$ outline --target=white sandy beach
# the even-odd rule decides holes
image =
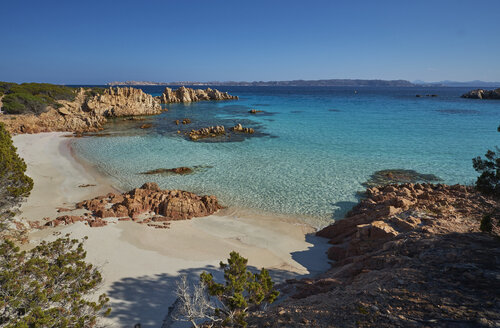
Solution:
[[[252,215],[231,208],[211,216],[184,221],[172,222],[170,230],[156,229],[130,222],[121,222],[100,228],[91,228],[80,223],[68,226],[48,229],[31,233],[30,240],[34,244],[42,240],[52,240],[60,234],[71,233],[74,238],[89,237],[86,243],[87,259],[100,267],[104,280],[101,290],[111,296],[112,315],[104,322],[112,327],[130,327],[139,322],[145,327],[160,327],[170,305],[174,302],[175,285],[180,274],[186,274],[193,280],[197,280],[201,271],[217,269],[219,261],[226,259],[230,251],[234,250],[249,259],[249,265],[257,268],[264,267],[270,269],[276,281],[300,275],[314,274],[325,270],[329,267],[325,252],[328,246],[325,240],[307,234],[313,232],[312,228],[296,220]],[[28,173],[34,180],[35,184],[31,195],[21,208],[23,217],[29,220],[39,220],[45,217],[54,218],[61,214],[56,212],[56,207],[72,207],[76,202],[115,190],[107,180],[79,163],[72,157],[69,147],[70,139],[63,137],[64,133],[45,133],[33,135],[18,135],[13,138],[15,146],[28,165]],[[95,184],[95,187],[80,188],[81,184]]]

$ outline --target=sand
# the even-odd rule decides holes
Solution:
[[[220,277],[217,264],[228,257],[230,251],[235,250],[248,259],[251,268],[267,267],[277,282],[289,278],[316,274],[330,267],[325,253],[328,247],[326,240],[312,235],[314,229],[298,220],[253,214],[247,211],[229,208],[211,216],[184,221],[172,222],[170,229],[155,229],[132,222],[120,222],[100,228],[91,228],[81,223],[34,232],[30,236],[30,243],[34,245],[42,240],[52,240],[69,232],[75,238],[89,237],[85,244],[88,261],[98,266],[103,274],[104,282],[100,289],[111,297],[112,315],[103,322],[110,327],[131,327],[138,322],[143,327],[160,327],[169,307],[175,300],[175,286],[181,274],[187,275],[191,281],[197,281],[202,270],[209,271]],[[54,218],[59,215],[55,209],[59,207],[72,207],[76,202],[103,194],[115,189],[106,178],[75,160],[70,151],[70,138],[63,137],[64,133],[45,133],[33,135],[19,135],[14,137],[14,144],[28,165],[28,174],[34,179],[35,185],[31,195],[21,208],[23,217],[29,220],[39,220],[44,217]],[[95,184],[95,187],[81,188],[80,184]]]

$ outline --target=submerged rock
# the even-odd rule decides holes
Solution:
[[[142,172],[141,174],[149,175],[160,174],[170,173],[184,175],[193,173],[193,169],[192,169],[188,167],[180,167],[176,168],[168,168],[170,169],[163,168]]]
[[[413,170],[397,169],[391,169],[385,170],[377,171],[370,176],[369,180],[362,184],[366,187],[381,186],[391,184],[409,183],[426,182],[437,182],[442,180],[440,178],[432,174],[423,174]]]
[[[498,88],[494,90],[476,89],[471,91],[461,96],[462,98],[481,99],[500,99],[500,88]]]

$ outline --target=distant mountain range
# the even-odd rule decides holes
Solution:
[[[136,81],[127,81],[121,82],[117,81],[108,83],[106,84],[111,86],[120,85],[128,85],[132,86],[137,85],[142,85],[175,86],[179,85],[202,86],[335,86],[358,87],[362,87],[366,86],[371,87],[378,87],[382,86],[391,87],[413,87],[416,85],[406,80],[374,80],[352,79],[326,79],[322,80],[302,80],[280,81],[255,81],[251,82],[239,81],[218,81],[200,82],[188,81],[166,82]]]
[[[417,80],[412,83],[421,86],[434,86],[457,87],[467,87],[490,88],[500,88],[500,82],[489,82],[477,80],[462,82],[453,81],[447,80],[436,82],[428,82]]]
[[[463,82],[451,81],[447,80],[436,82],[427,82],[419,80],[412,82],[405,80],[386,80],[344,79],[324,79],[320,80],[301,80],[279,81],[255,81],[251,82],[241,81],[210,81],[206,82],[188,81],[164,82],[140,81],[115,81],[106,84],[110,86],[124,85],[131,86],[177,86],[181,85],[198,86],[300,86],[334,86],[357,87],[459,87],[496,88],[500,88],[500,82],[487,82],[478,80]]]

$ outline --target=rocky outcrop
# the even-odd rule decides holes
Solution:
[[[254,133],[254,129],[252,128],[243,127],[241,124],[237,124],[236,126],[230,128],[230,130],[234,132],[238,132],[252,134]]]
[[[193,141],[194,141],[205,138],[211,138],[227,134],[224,126],[213,126],[211,127],[204,128],[197,130],[191,130],[189,133],[189,138]]]
[[[165,217],[165,220],[182,220],[211,215],[223,207],[219,204],[215,196],[199,196],[190,192],[175,190],[161,190],[156,183],[146,183],[141,188],[137,188],[123,194],[110,194],[78,203],[76,208],[84,208],[90,210],[95,216],[103,218],[108,217],[129,217],[135,220],[142,214],[151,213]]]
[[[80,132],[99,131],[109,118],[124,116],[147,115],[153,115],[161,113],[162,109],[158,101],[151,96],[139,89],[129,88],[111,88],[107,89],[101,94],[92,94],[89,89],[79,88],[73,101],[58,100],[56,108],[48,107],[47,111],[39,115],[32,114],[14,115],[0,115],[0,120],[5,123],[9,132],[16,134],[21,133],[32,133],[58,131]]]
[[[170,103],[177,103],[182,102],[184,103],[211,100],[237,100],[239,97],[230,95],[226,92],[220,92],[219,90],[208,88],[204,90],[202,89],[197,89],[187,88],[183,86],[175,90],[167,87],[164,91],[162,95],[156,98],[163,104]]]
[[[141,188],[137,188],[123,194],[111,193],[88,200],[83,201],[76,204],[77,209],[86,209],[92,212],[82,216],[71,216],[67,215],[59,217],[53,220],[49,220],[44,226],[54,226],[70,224],[81,221],[83,221],[91,227],[99,227],[107,225],[110,218],[120,221],[132,221],[157,228],[168,228],[169,221],[182,220],[186,220],[195,217],[201,217],[210,215],[222,208],[215,196],[200,196],[190,192],[177,190],[163,190],[155,183],[145,183]]]
[[[292,296],[267,311],[254,313],[249,325],[273,327],[494,327],[500,326],[500,304],[498,300],[500,261],[500,205],[498,199],[482,196],[471,187],[424,184],[404,184],[369,188],[364,199],[343,219],[321,230],[316,234],[330,239],[331,247],[327,256],[334,261],[331,269],[318,277],[298,280],[290,280],[280,287],[282,293]],[[480,232],[480,224],[486,214],[494,225],[491,233]]]
[[[500,88],[497,89],[493,90],[492,90],[479,89],[473,90],[461,96],[462,98],[481,99],[500,99]]]

